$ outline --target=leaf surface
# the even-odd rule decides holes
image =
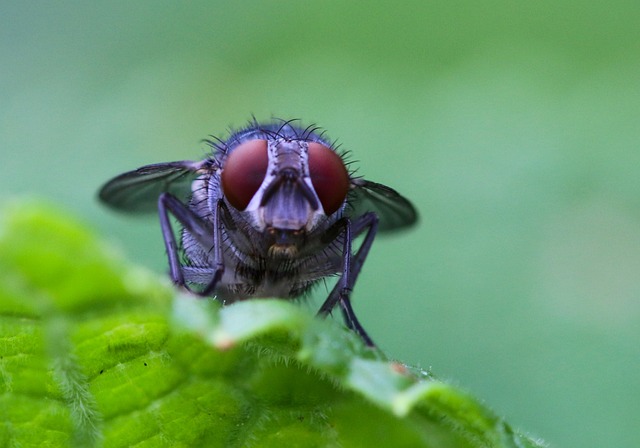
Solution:
[[[217,303],[178,293],[151,273],[126,263],[82,225],[50,207],[31,203],[5,205],[0,223],[0,446],[63,446],[154,447],[159,446],[282,447],[357,447],[361,446],[428,447],[534,447],[543,445],[512,430],[510,426],[467,394],[419,370],[386,358],[382,353],[365,348],[358,339],[336,322],[319,320],[297,305],[279,300],[257,300],[238,303],[221,309]]]

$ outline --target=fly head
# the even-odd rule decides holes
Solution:
[[[269,257],[280,258],[295,258],[310,235],[317,229],[326,227],[337,220],[345,204],[350,185],[350,177],[342,159],[334,150],[322,143],[300,139],[280,137],[259,139],[254,136],[251,140],[243,141],[230,150],[222,165],[221,186],[226,203],[239,212],[241,217],[249,223],[253,230],[261,236]]]

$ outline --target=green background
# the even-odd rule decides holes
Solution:
[[[479,396],[514,425],[530,431],[557,446],[630,447],[639,446],[640,373],[640,3],[619,1],[455,2],[348,2],[336,1],[303,2],[64,2],[1,2],[0,11],[0,184],[3,196],[38,195],[64,205],[115,243],[128,257],[161,273],[167,269],[157,221],[115,215],[95,203],[95,190],[111,176],[147,163],[203,157],[207,148],[199,140],[210,134],[224,137],[228,126],[241,126],[254,113],[258,119],[298,117],[322,126],[358,159],[359,175],[393,186],[412,200],[421,213],[421,223],[414,231],[377,240],[356,288],[353,302],[361,320],[378,344],[391,356],[427,368]]]

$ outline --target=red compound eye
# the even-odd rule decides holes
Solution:
[[[329,148],[319,143],[313,142],[308,144],[308,159],[310,175],[313,186],[326,214],[331,215],[341,207],[344,202],[349,189],[349,176],[345,166],[340,156],[335,152]]]
[[[244,142],[230,152],[225,162],[221,176],[222,189],[229,203],[235,208],[239,210],[244,210],[260,187],[266,175],[268,164],[267,141],[257,139]]]

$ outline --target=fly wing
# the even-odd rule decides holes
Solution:
[[[99,197],[101,201],[118,210],[128,212],[145,213],[157,210],[157,200],[161,193],[168,192],[180,197],[187,196],[191,190],[191,184],[196,177],[212,167],[211,160],[201,161],[181,161],[147,165],[132,171],[124,173],[108,181],[99,191]]]
[[[405,198],[393,189],[384,185],[362,179],[355,179],[351,181],[355,188],[351,190],[348,201],[349,205],[347,212],[347,216],[359,216],[367,212],[374,212],[378,215],[379,221],[378,230],[383,232],[405,228],[409,227],[416,223],[418,218],[417,213],[413,205]]]

